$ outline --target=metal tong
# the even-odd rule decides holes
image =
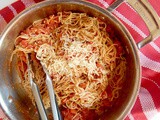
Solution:
[[[47,114],[45,109],[44,106],[40,93],[38,86],[35,81],[33,77],[32,76],[31,72],[32,68],[31,57],[29,53],[28,55],[28,60],[29,74],[29,78],[32,91],[34,98],[35,96],[36,107],[37,105],[39,115],[42,120],[48,120]],[[46,68],[42,65],[44,71],[46,75],[46,82],[47,88],[49,92],[49,94],[51,105],[52,112],[54,120],[62,120],[61,114],[58,106],[54,90],[52,83],[52,81]]]

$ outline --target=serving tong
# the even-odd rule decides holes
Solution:
[[[35,99],[36,105],[37,106],[39,115],[42,120],[48,120],[47,114],[45,109],[44,106],[41,95],[40,96],[40,92],[38,86],[35,81],[33,77],[31,72],[33,68],[30,54],[28,54],[28,58],[29,78],[32,92]],[[46,82],[47,88],[49,92],[49,94],[51,105],[52,112],[54,120],[62,120],[61,114],[58,106],[54,90],[52,83],[52,81],[47,70],[44,65],[41,64],[46,75]]]

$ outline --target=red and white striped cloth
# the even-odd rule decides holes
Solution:
[[[133,108],[130,112],[126,118],[126,120],[160,120],[160,38],[159,38],[148,44],[139,50],[141,66],[142,68],[142,81],[139,95],[138,96],[137,100]],[[123,24],[124,24],[131,34],[136,42],[139,42],[149,34],[148,30],[145,24],[138,14],[127,4],[124,2],[123,4],[119,6],[116,10],[113,11],[113,13],[117,18],[121,20]],[[29,6],[30,6],[43,0],[19,0],[14,3],[8,6],[1,10],[0,11],[0,33],[1,33],[9,21],[20,12]],[[116,0],[87,0],[94,3],[104,8],[107,8],[110,4],[114,2]],[[158,14],[160,17],[160,13],[159,0],[148,0]],[[6,115],[5,115],[1,109],[0,110],[0,120],[3,119],[7,119]]]

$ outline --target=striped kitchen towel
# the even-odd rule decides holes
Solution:
[[[142,81],[140,91],[136,102],[133,108],[130,112],[126,118],[126,120],[160,120],[160,38],[157,38],[157,39],[150,43],[145,46],[139,50],[140,59],[140,63],[142,68]],[[115,10],[112,13],[124,24],[131,34],[136,42],[138,42],[145,38],[145,37],[149,35],[149,32],[145,24],[141,18],[134,9],[129,6],[126,2],[124,2]],[[10,20],[20,12],[26,8],[38,2],[43,1],[41,0],[19,0],[14,3],[8,6],[1,10],[0,11],[0,33],[1,33]],[[94,3],[104,8],[110,7],[109,6],[116,0],[87,0]],[[159,0],[148,0],[148,1],[153,7],[160,17],[160,13]],[[1,109],[0,110],[0,119],[7,119],[6,115],[5,115]]]

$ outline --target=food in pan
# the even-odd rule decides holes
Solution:
[[[23,88],[24,88],[32,101],[35,101],[31,91],[30,84],[28,77],[28,68],[27,63],[28,59],[27,54],[31,54],[31,60],[34,67],[34,77],[39,87],[42,98],[46,108],[50,108],[50,102],[49,97],[45,83],[45,74],[41,64],[43,64],[47,69],[52,80],[56,95],[57,100],[63,116],[64,120],[80,120],[78,119],[87,120],[96,119],[113,105],[117,98],[120,97],[120,92],[123,86],[126,70],[126,65],[125,52],[120,42],[112,29],[109,24],[104,22],[98,18],[89,16],[85,13],[61,12],[56,13],[58,14],[50,15],[49,17],[36,21],[30,26],[21,32],[15,41],[15,49],[12,55],[16,55],[18,59],[17,63],[17,67]]]

